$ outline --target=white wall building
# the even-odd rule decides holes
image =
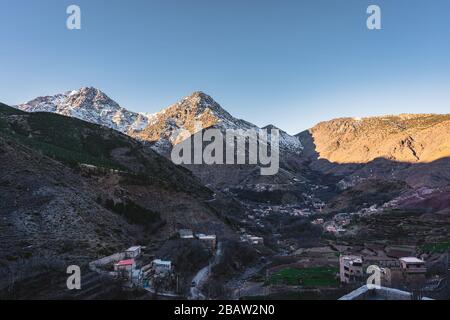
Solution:
[[[141,255],[142,247],[140,246],[132,246],[125,251],[127,259],[128,258],[136,258]]]
[[[180,238],[185,239],[193,239],[194,237],[193,231],[189,229],[181,229],[178,231]]]
[[[152,261],[153,270],[154,269],[156,273],[169,272],[172,270],[172,265],[171,261],[167,261],[159,259],[156,259]]]

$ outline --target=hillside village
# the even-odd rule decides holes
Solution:
[[[148,251],[147,247],[137,245],[129,248],[122,252],[115,253],[109,256],[103,257],[89,263],[89,268],[93,271],[110,277],[121,282],[124,288],[130,290],[143,289],[156,296],[171,298],[188,298],[201,296],[199,286],[205,282],[209,272],[203,272],[203,267],[192,280],[189,288],[184,287],[181,279],[183,272],[183,266],[176,265],[170,260],[164,260]],[[208,235],[200,233],[194,234],[192,230],[188,229],[180,229],[175,237],[185,242],[199,242],[210,253],[211,258],[208,264],[209,268],[216,255],[220,255],[220,243],[218,243],[216,235]],[[191,292],[196,289],[195,295]]]
[[[145,246],[131,247],[125,251],[90,263],[91,269],[121,280],[128,290],[143,289],[158,297],[170,299],[175,298],[200,299],[223,298],[245,299],[254,296],[277,297],[284,298],[288,296],[318,298],[318,293],[322,297],[336,299],[343,295],[346,299],[355,298],[349,292],[364,285],[370,274],[367,270],[371,266],[376,266],[381,271],[381,285],[392,290],[402,290],[401,297],[419,298],[428,297],[439,298],[448,294],[450,289],[447,274],[449,268],[448,257],[445,247],[436,251],[411,245],[384,245],[380,243],[361,243],[354,238],[358,219],[380,214],[382,209],[372,206],[353,213],[338,213],[334,215],[324,215],[322,209],[315,211],[279,206],[267,206],[253,211],[254,217],[247,217],[254,227],[249,230],[241,226],[239,233],[241,242],[251,246],[259,252],[259,258],[246,268],[242,275],[223,281],[226,289],[223,296],[209,295],[208,285],[218,280],[214,274],[214,268],[222,254],[220,238],[213,234],[208,235],[185,228],[179,229],[175,237],[180,240],[200,242],[211,254],[206,264],[190,275],[190,280],[182,285],[179,278],[183,271],[183,265],[175,265],[172,260],[167,260],[148,252]],[[305,220],[314,228],[320,229],[318,246],[305,245],[276,233],[269,235],[266,230],[275,227],[263,219],[271,215],[286,215],[291,218]],[[400,294],[396,291],[385,291],[385,295]],[[248,225],[247,219],[243,219],[242,226]]]
[[[41,263],[42,277],[61,264],[74,261],[89,267],[87,297],[102,298],[102,292],[116,292],[118,297],[210,299],[291,298],[338,299],[363,285],[368,265],[380,265],[386,286],[421,297],[439,298],[448,296],[448,261],[450,222],[447,217],[448,176],[434,174],[448,164],[445,159],[435,163],[403,164],[380,159],[358,164],[336,164],[318,156],[315,143],[328,144],[322,137],[337,128],[339,132],[347,130],[358,137],[365,134],[352,120],[342,119],[323,124],[284,141],[279,175],[261,178],[256,167],[205,166],[187,167],[175,166],[152,141],[136,140],[134,134],[160,141],[171,137],[165,121],[174,116],[177,128],[197,117],[206,117],[213,122],[222,121],[232,127],[254,127],[231,116],[207,95],[197,92],[164,111],[143,129],[134,122],[144,120],[131,114],[118,130],[107,118],[97,117],[80,120],[47,112],[48,107],[63,100],[68,103],[56,106],[53,112],[64,114],[76,107],[68,102],[75,100],[77,108],[89,108],[93,104],[98,112],[104,103],[113,104],[98,89],[86,88],[55,99],[48,97],[17,107],[29,111],[47,111],[28,113],[2,105],[0,109],[0,154],[6,169],[1,183],[4,215],[0,227],[6,246],[2,253],[3,265],[21,264],[26,267],[36,264],[30,257]],[[376,129],[379,123],[383,131],[392,126],[391,121],[411,125],[412,130],[432,130],[434,123],[442,124],[448,117],[423,115],[418,117],[364,120]],[[2,277],[13,294],[24,294],[20,287],[32,281],[21,271],[19,276]],[[60,258],[57,265],[48,266],[34,256],[35,252],[44,252],[50,256]],[[302,154],[292,150],[292,139],[298,139]],[[417,276],[412,277],[407,266],[412,266]],[[126,112],[114,104],[114,111]]]

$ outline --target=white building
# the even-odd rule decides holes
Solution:
[[[210,250],[215,250],[216,246],[216,243],[217,239],[216,235],[196,234],[197,238],[204,243],[205,243]]]
[[[181,229],[178,231],[180,238],[185,239],[193,239],[194,237],[193,231],[189,229]]]
[[[125,251],[125,253],[127,258],[138,258],[136,257],[140,256],[142,248],[141,246],[133,246],[129,248]]]
[[[165,261],[160,259],[156,259],[152,261],[153,270],[154,269],[156,273],[160,273],[169,272],[172,270],[172,266],[171,261]]]
[[[264,239],[261,237],[245,234],[241,236],[241,242],[246,242],[255,245],[264,244]]]
[[[263,238],[261,237],[254,236],[250,236],[249,239],[251,244],[257,245],[260,244],[262,245],[264,242]]]

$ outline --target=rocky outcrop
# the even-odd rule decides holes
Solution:
[[[324,159],[333,163],[344,164],[352,163],[363,164],[381,158],[393,161],[407,163],[429,163],[450,156],[450,115],[421,114],[417,115],[403,114],[405,115],[375,117],[358,119],[354,118],[342,118],[320,123],[308,131],[314,141],[315,149],[319,159]]]
[[[450,115],[421,114],[415,115],[386,116],[359,119],[351,118],[342,118],[320,123],[309,130],[297,135],[305,147],[303,155],[311,162],[310,167],[323,173],[329,173],[344,176],[340,184],[344,188],[349,187],[369,178],[398,180],[405,181],[412,187],[432,186],[442,186],[448,184],[450,180],[450,175],[447,169],[450,162]]]

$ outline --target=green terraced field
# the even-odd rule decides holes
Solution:
[[[309,268],[286,268],[279,271],[275,273],[270,277],[269,281],[271,284],[292,285],[298,285],[314,287],[333,287],[338,286],[339,283],[336,277],[336,273],[338,272],[338,268],[328,267],[313,267]]]

